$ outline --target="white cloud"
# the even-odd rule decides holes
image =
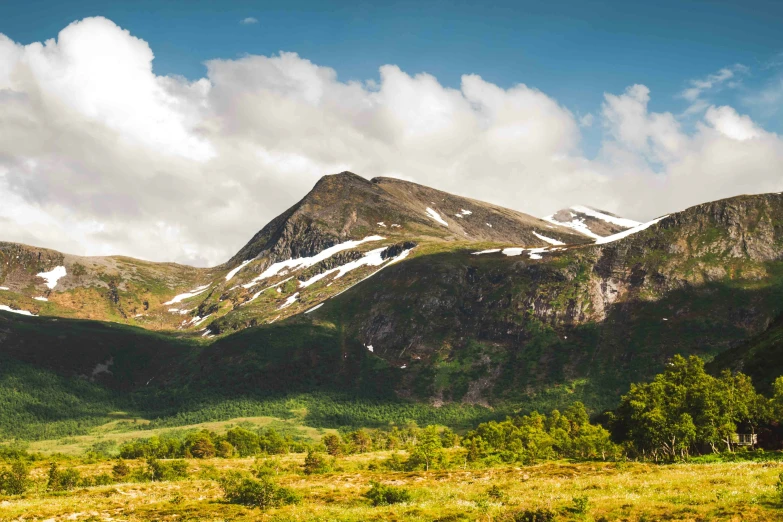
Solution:
[[[691,104],[684,114],[692,114],[699,113],[705,110],[710,104],[701,99],[702,94],[713,89],[717,89],[725,85],[730,88],[737,88],[741,82],[735,79],[740,74],[745,74],[749,71],[748,67],[741,64],[736,64],[722,69],[701,79],[692,79],[689,83],[689,87],[683,90],[679,95]]]
[[[735,140],[742,141],[761,136],[763,132],[747,115],[740,115],[730,106],[713,107],[708,108],[704,118],[707,123],[724,135]]]
[[[240,19],[240,24],[244,25],[248,25],[257,24],[259,20],[253,17],[247,17],[241,20]]]
[[[299,199],[321,175],[348,169],[368,177],[396,176],[543,216],[567,204],[589,204],[642,220],[698,202],[739,193],[781,189],[782,141],[730,107],[705,106],[705,116],[691,133],[684,132],[674,114],[649,112],[650,90],[637,84],[620,94],[606,94],[601,114],[578,117],[551,97],[522,83],[506,90],[475,75],[464,75],[458,88],[447,88],[429,74],[409,74],[394,65],[381,66],[379,82],[341,82],[334,70],[313,63],[293,53],[208,61],[206,77],[194,82],[153,74],[150,46],[103,18],[90,18],[67,26],[55,40],[23,46],[0,35],[0,218],[0,240],[20,241],[80,254],[122,254],[203,265],[224,262],[265,223]],[[598,159],[585,158],[580,149],[580,128],[594,122],[601,120],[606,136]]]

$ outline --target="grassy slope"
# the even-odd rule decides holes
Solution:
[[[300,473],[304,455],[286,455],[279,459],[279,482],[302,495],[302,504],[273,509],[267,512],[224,503],[220,489],[212,478],[230,469],[250,469],[251,459],[187,460],[191,479],[176,482],[132,483],[79,489],[63,494],[48,494],[42,491],[47,462],[39,463],[34,472],[39,490],[20,497],[10,497],[0,505],[0,519],[13,519],[34,516],[40,519],[87,519],[92,512],[96,517],[133,521],[152,520],[340,520],[345,522],[375,520],[420,521],[444,520],[457,521],[489,520],[510,521],[521,510],[547,509],[556,512],[558,521],[597,520],[688,520],[733,520],[764,521],[780,519],[781,513],[774,486],[779,472],[778,465],[768,463],[680,464],[667,466],[635,463],[580,463],[554,462],[534,466],[421,472],[368,471],[368,465],[388,457],[388,453],[371,453],[338,459],[336,472],[323,475],[304,476]],[[374,508],[360,495],[368,490],[371,479],[407,488],[413,495],[411,502]],[[76,465],[83,476],[110,472],[111,462]],[[588,497],[587,513],[578,514],[571,512],[574,497]],[[502,501],[486,496],[491,486],[497,486],[503,493]],[[133,467],[142,466],[142,462],[130,462]]]

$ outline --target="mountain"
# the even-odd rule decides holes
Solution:
[[[387,178],[369,180],[348,172],[323,177],[303,199],[265,226],[226,264],[210,269],[198,269],[172,264],[151,263],[122,257],[85,258],[13,243],[0,243],[0,300],[0,306],[41,315],[115,321],[156,330],[169,330],[212,336],[285,318],[317,305],[419,245],[470,243],[500,243],[540,247],[556,244],[581,244],[590,241],[570,230],[515,211],[450,194],[413,183]],[[57,271],[49,279],[38,275]]]
[[[542,219],[553,224],[570,228],[581,234],[594,239],[610,236],[633,228],[643,224],[636,221],[620,217],[609,212],[585,206],[573,206],[559,211]]]
[[[754,378],[767,379],[783,373],[783,358],[774,356],[783,308],[783,196],[777,194],[742,196],[703,204],[638,225],[601,211],[573,209],[574,217],[589,222],[594,239],[555,223],[408,182],[384,178],[369,180],[347,173],[324,177],[302,200],[265,226],[224,266],[202,269],[121,258],[81,258],[8,242],[0,247],[0,357],[14,362],[67,379],[80,378],[104,390],[121,390],[113,406],[162,417],[240,397],[266,405],[272,396],[296,393],[347,393],[350,397],[443,407],[452,404],[492,406],[498,412],[582,399],[594,410],[613,406],[630,383],[650,378],[675,354],[698,354],[712,361],[713,372],[728,367],[756,368]],[[19,402],[19,416],[38,410]],[[9,312],[27,310],[38,318]],[[10,373],[0,383],[17,382]]]

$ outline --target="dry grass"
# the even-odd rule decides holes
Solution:
[[[345,521],[387,520],[408,521],[508,520],[511,513],[526,509],[549,509],[559,514],[557,520],[612,520],[635,521],[671,520],[694,521],[721,520],[783,520],[774,485],[783,465],[775,463],[738,463],[657,465],[637,463],[548,463],[534,466],[421,472],[392,472],[368,471],[368,465],[386,457],[383,452],[338,459],[334,473],[306,477],[299,472],[303,455],[288,455],[279,459],[279,483],[294,489],[303,496],[302,503],[265,512],[224,503],[218,485],[210,478],[230,469],[250,469],[252,459],[189,460],[191,479],[177,482],[122,484],[81,489],[62,494],[43,492],[45,467],[43,463],[36,468],[37,489],[21,497],[11,497],[0,501],[0,520],[257,520],[280,521],[296,520]],[[362,496],[372,479],[408,488],[414,495],[410,503],[374,508]],[[77,466],[84,475],[109,472],[111,461]],[[577,514],[569,510],[575,497],[589,497],[587,514]],[[501,500],[486,496],[493,484],[503,492]]]

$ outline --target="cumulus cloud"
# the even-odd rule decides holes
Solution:
[[[445,87],[431,74],[410,74],[391,64],[380,67],[378,81],[342,82],[332,68],[319,66],[293,53],[208,61],[206,77],[193,82],[152,73],[153,54],[148,44],[103,18],[91,18],[69,25],[54,40],[22,46],[0,35],[0,191],[5,197],[0,209],[0,240],[20,241],[81,254],[119,253],[155,260],[172,260],[204,266],[223,262],[268,221],[303,196],[322,174],[351,170],[365,176],[397,176],[541,216],[573,203],[593,204],[640,220],[716,197],[781,189],[782,141],[730,107],[708,107],[694,131],[685,132],[674,114],[649,112],[650,90],[638,84],[619,94],[606,94],[600,114],[578,117],[547,94],[522,83],[506,90],[475,75],[464,75],[458,88]],[[581,128],[594,123],[601,122],[605,137],[599,157],[586,159],[580,148]]]
[[[259,20],[253,17],[247,17],[241,20],[240,19],[240,24],[243,25],[248,25],[257,24]]]

